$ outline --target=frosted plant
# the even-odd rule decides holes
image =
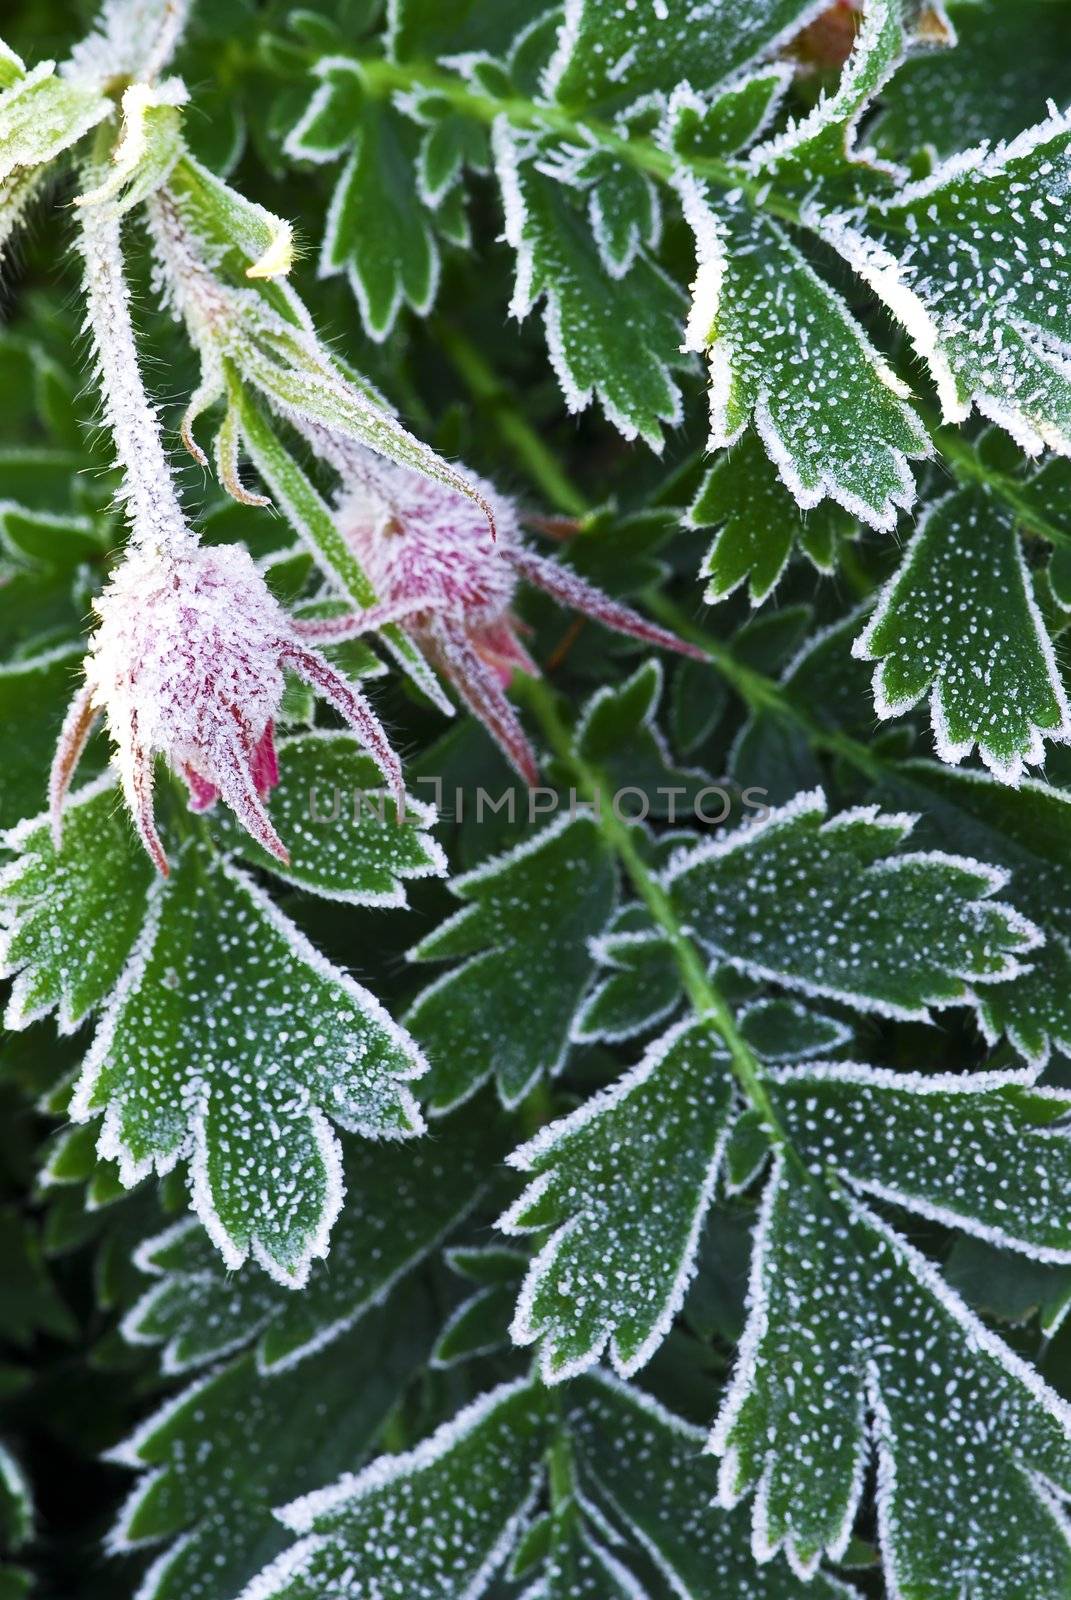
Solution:
[[[487,484],[481,485],[483,498],[495,507],[495,539],[476,504],[445,485],[365,456],[346,458],[351,472],[334,510],[340,530],[370,578],[379,600],[374,607],[348,617],[297,624],[303,638],[320,642],[356,636],[400,622],[439,665],[473,714],[483,722],[521,776],[531,785],[539,779],[534,751],[505,693],[515,669],[538,675],[539,668],[524,646],[513,604],[521,580],[550,594],[557,602],[631,638],[701,660],[703,652],[598,590],[570,568],[533,552],[524,539],[517,507]]]
[[[389,0],[318,0],[314,7],[105,0],[81,39],[61,37],[71,7],[7,0],[0,57],[0,738],[0,1595],[78,1591],[78,1600],[665,1600],[1064,1600],[1071,1591],[1071,1092],[1071,804],[1066,643],[1071,635],[1071,0]],[[36,1475],[46,1490],[47,1548],[33,1537]],[[104,1570],[86,1542],[112,1502]]]
[[[153,761],[159,753],[188,783],[191,810],[205,811],[221,796],[253,837],[284,865],[290,860],[263,804],[280,778],[272,728],[283,697],[285,667],[293,671],[339,712],[377,762],[402,810],[405,803],[400,763],[366,699],[315,650],[302,643],[243,548],[194,549],[165,556],[136,547],[116,570],[95,606],[100,622],[85,662],[85,683],[71,704],[53,763],[49,797],[57,845],[60,841],[64,798],[82,750],[99,713],[106,716],[125,797],[144,845],[161,872],[168,873],[167,859],[153,820]]]

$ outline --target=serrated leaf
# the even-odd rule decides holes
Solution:
[[[248,1270],[236,1275],[226,1271],[200,1227],[187,1218],[142,1243],[133,1257],[138,1268],[156,1279],[122,1320],[122,1333],[133,1344],[164,1344],[161,1361],[164,1372],[184,1372],[255,1342],[258,1371],[266,1375],[286,1370],[341,1337],[386,1296],[401,1277],[414,1269],[480,1200],[488,1162],[498,1157],[499,1131],[481,1121],[472,1126],[447,1125],[436,1138],[409,1148],[347,1142],[342,1159],[346,1199],[332,1238],[330,1266],[314,1272],[300,1297]]]
[[[779,1564],[755,1568],[746,1519],[739,1510],[725,1511],[715,1506],[716,1470],[703,1450],[704,1434],[668,1411],[641,1390],[599,1373],[581,1380],[567,1391],[570,1426],[582,1489],[606,1505],[616,1520],[645,1551],[679,1600],[803,1600],[810,1594],[821,1600],[852,1595],[850,1588],[821,1573],[806,1589],[795,1575]]]
[[[446,874],[446,857],[426,830],[436,821],[433,807],[409,798],[404,822],[397,821],[393,801],[385,794],[379,769],[349,734],[316,729],[279,742],[280,780],[271,795],[272,821],[286,839],[291,861],[284,867],[255,843],[246,831],[228,819],[221,819],[220,837],[252,863],[312,893],[345,903],[394,907],[406,905],[405,880]]]
[[[828,571],[835,565],[838,541],[849,535],[853,525],[848,513],[833,502],[818,504],[805,518],[755,434],[750,433],[708,471],[686,516],[690,527],[721,526],[698,575],[708,580],[703,599],[712,604],[728,596],[747,579],[750,602],[756,606],[768,597],[782,575],[796,544],[820,570]]]
[[[556,1229],[531,1266],[519,1299],[511,1334],[518,1344],[541,1342],[541,1369],[546,1382],[558,1382],[592,1366],[608,1347],[614,1368],[626,1376],[642,1367],[664,1338],[693,1273],[696,1244],[724,1156],[733,1099],[732,1081],[724,1049],[709,1023],[690,1018],[667,1032],[615,1086],[585,1102],[574,1114],[547,1127],[508,1158],[511,1165],[535,1178],[498,1224],[509,1234]]]
[[[604,267],[613,278],[623,277],[634,263],[641,249],[657,249],[661,230],[661,211],[657,190],[649,177],[620,157],[602,149],[598,149],[581,164],[576,181],[588,186],[588,216],[592,234]]]
[[[669,92],[685,80],[698,90],[709,89],[759,55],[772,51],[808,18],[814,8],[803,0],[752,0],[745,10],[724,5],[723,0],[700,0],[672,19],[657,0],[644,0],[634,13],[613,0],[566,0],[565,18],[546,78],[546,90],[563,105],[612,108],[654,91]]]
[[[1071,1055],[1071,813],[1071,797],[1063,789],[1027,780],[1015,792],[984,774],[944,770],[931,762],[913,761],[898,769],[891,788],[909,793],[925,805],[922,826],[927,838],[944,845],[977,850],[986,859],[1010,871],[1017,903],[1045,933],[1045,944],[1030,953],[1028,970],[1013,981],[986,986],[980,996],[979,1019],[991,1044],[1005,1032],[1017,1051],[1038,1068],[1045,1063],[1051,1046]]]
[[[847,1044],[851,1038],[851,1030],[838,1020],[814,1011],[795,1000],[779,997],[758,1000],[740,1008],[737,1018],[740,1033],[754,1053],[762,1059],[770,1062],[787,1061],[798,1062],[814,1056],[824,1055]]]
[[[858,808],[827,819],[825,801],[818,791],[801,794],[761,822],[700,846],[670,867],[663,880],[680,918],[708,953],[751,975],[771,979],[807,994],[838,999],[858,1009],[901,1018],[927,1018],[932,1007],[974,1003],[974,986],[1014,977],[1021,971],[1021,958],[1039,942],[1039,931],[1014,910],[990,898],[1006,884],[1006,874],[971,859],[937,852],[894,854],[916,821],[907,815],[882,815],[873,807]]]
[[[77,1122],[105,1112],[99,1149],[117,1159],[126,1185],[191,1157],[193,1204],[229,1267],[238,1267],[250,1254],[282,1284],[302,1284],[314,1257],[324,1254],[341,1202],[340,1158],[325,1110],[344,1128],[372,1138],[399,1138],[421,1130],[420,1115],[404,1082],[424,1067],[413,1041],[393,1023],[373,996],[319,955],[256,886],[234,867],[191,848],[170,883],[152,886],[147,925],[87,1057],[70,1112]]]
[[[856,148],[856,130],[860,118],[897,68],[906,52],[902,0],[866,0],[862,20],[835,94],[821,97],[809,114],[751,153],[748,164],[752,172],[777,184],[779,192],[806,198],[808,205],[851,204],[884,179],[887,184],[892,170],[876,168],[874,153]]]
[[[928,508],[908,549],[902,566],[883,592],[874,613],[852,650],[857,657],[878,662],[874,675],[875,710],[881,719],[901,715],[932,689],[930,704],[935,747],[941,760],[955,765],[977,748],[983,761],[1002,781],[1018,783],[1025,765],[1043,761],[1045,736],[1062,741],[1071,736],[1071,713],[1051,642],[1031,588],[1015,521],[1007,508],[985,487],[977,485],[956,491]]]
[[[949,161],[887,201],[870,207],[861,221],[846,213],[824,218],[821,231],[905,327],[916,353],[928,364],[946,421],[964,421],[975,406],[1033,455],[1046,446],[1071,454],[1071,380],[1063,353],[1071,336],[1070,278],[1059,241],[1070,165],[1071,119],[1055,113],[1046,122],[991,150],[984,144]]]
[[[368,1457],[381,1424],[424,1361],[430,1340],[428,1311],[423,1302],[408,1295],[387,1312],[373,1312],[357,1330],[292,1371],[264,1377],[250,1351],[190,1385],[155,1411],[111,1457],[142,1472],[142,1478],[123,1508],[108,1544],[117,1551],[170,1541],[148,1569],[139,1592],[143,1600],[212,1600],[235,1593],[288,1542],[271,1509]]]
[[[473,1403],[412,1451],[380,1458],[361,1474],[344,1476],[337,1483],[284,1507],[279,1515],[287,1528],[303,1537],[246,1591],[245,1600],[271,1600],[271,1596],[331,1600],[357,1580],[386,1600],[410,1600],[417,1595],[444,1600],[463,1594],[477,1600],[508,1556],[535,1498],[548,1431],[545,1399],[529,1379],[497,1388]]]
[[[686,167],[699,160],[722,159],[747,147],[763,130],[773,116],[792,80],[792,68],[786,63],[774,63],[732,82],[709,97],[697,94],[687,82],[678,84],[669,99],[664,126],[665,143]]]
[[[575,1041],[614,1043],[629,1039],[667,1019],[681,1002],[682,978],[671,947],[654,927],[645,911],[632,902],[622,907],[608,925],[605,933],[591,940],[590,950],[603,970],[578,1013],[572,1034]]]
[[[627,440],[640,436],[656,451],[663,445],[663,424],[676,425],[681,419],[681,400],[669,368],[679,364],[681,305],[677,289],[647,257],[641,254],[624,277],[614,280],[605,271],[585,220],[559,184],[538,169],[543,147],[518,135],[500,118],[493,135],[497,172],[503,193],[507,240],[517,253],[517,272],[510,313],[523,319],[545,295],[544,322],[550,357],[570,412],[580,412],[597,396],[605,413]]]
[[[709,354],[711,450],[736,443],[751,420],[786,487],[804,510],[828,497],[874,528],[891,529],[899,508],[911,506],[916,492],[907,460],[930,454],[930,439],[907,400],[908,390],[868,340],[843,301],[811,267],[778,223],[726,203],[714,211],[699,180],[685,170],[677,178],[686,217],[696,236],[698,264],[686,342],[689,348]]]
[[[482,1288],[461,1303],[444,1323],[430,1358],[433,1368],[447,1369],[480,1355],[487,1355],[509,1345],[509,1328],[516,1292],[516,1283],[503,1283]],[[518,1275],[523,1268],[524,1258],[520,1258],[517,1265]]]
[[[415,960],[465,959],[421,992],[405,1021],[427,1050],[433,1064],[425,1085],[431,1113],[442,1113],[461,1103],[494,1074],[504,1104],[517,1105],[541,1074],[555,1075],[565,1063],[574,1019],[595,970],[587,942],[604,928],[616,896],[616,875],[608,847],[591,817],[566,815],[517,848],[450,882],[451,891],[466,904],[410,953]]]
[[[378,342],[388,337],[404,301],[422,316],[430,310],[438,285],[439,261],[433,234],[414,185],[415,135],[389,103],[380,102],[360,90],[360,66],[341,57],[329,57],[319,63],[316,72],[322,81],[302,118],[288,137],[285,150],[292,159],[333,160],[347,149],[351,152],[337,183],[327,218],[320,263],[321,277],[345,272],[358,302],[365,331]],[[374,229],[367,226],[370,216],[377,220]]]
[[[754,1518],[756,1552],[765,1560],[783,1545],[792,1567],[806,1576],[824,1548],[836,1557],[845,1553],[862,1487],[869,1413],[879,1455],[879,1524],[888,1583],[902,1593],[925,1593],[935,1600],[958,1600],[966,1592],[985,1600],[1012,1600],[1028,1582],[1036,1593],[1057,1592],[1067,1580],[1069,1549],[1042,1477],[1065,1493],[1071,1468],[1071,1412],[1030,1368],[982,1326],[949,1290],[930,1263],[859,1202],[821,1194],[788,1165],[778,1162],[765,1196],[753,1269],[750,1316],[739,1364],[711,1441],[722,1456],[721,1495],[730,1504],[761,1482]],[[1018,1530],[1013,1550],[1004,1533],[1012,1525]],[[820,1145],[814,1145],[814,1161],[824,1163]]]
[[[48,817],[25,822],[3,836],[3,845],[18,857],[0,876],[0,920],[6,924],[0,947],[0,973],[15,980],[4,1016],[5,1027],[20,1030],[55,1009],[61,1033],[75,1032],[90,1012],[100,1008],[114,991],[142,930],[152,865],[134,835],[112,775],[107,774],[71,798],[65,807],[61,847],[56,849]]]

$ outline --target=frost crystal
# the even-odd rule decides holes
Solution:
[[[98,712],[106,713],[125,796],[147,850],[162,874],[169,868],[153,817],[153,756],[160,754],[187,779],[194,810],[206,809],[221,795],[250,834],[277,859],[287,863],[289,855],[269,820],[263,801],[279,778],[271,728],[282,699],[286,666],[312,686],[347,720],[383,772],[401,808],[404,804],[400,765],[367,701],[316,652],[299,642],[285,613],[268,591],[243,547],[186,550],[169,558],[135,547],[122,563],[94,607],[101,621],[85,661],[85,683],[72,703],[53,764],[49,799],[57,835],[66,789]]]
[[[378,605],[355,615],[298,625],[304,638],[333,641],[399,622],[436,661],[474,715],[483,722],[521,776],[532,785],[538,780],[536,761],[526,735],[504,692],[516,667],[536,676],[539,669],[521,642],[521,626],[511,610],[519,578],[544,590],[560,603],[592,617],[608,627],[660,647],[705,660],[704,654],[601,592],[570,569],[532,552],[524,543],[517,508],[487,484],[476,480],[484,498],[494,506],[497,537],[493,542],[480,505],[445,485],[370,457],[352,459],[360,474],[349,480],[335,510],[339,526],[380,598]]]

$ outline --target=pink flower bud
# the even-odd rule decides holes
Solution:
[[[175,556],[133,547],[94,606],[101,621],[85,659],[85,681],[68,714],[53,763],[50,804],[58,843],[64,796],[97,714],[105,713],[124,793],[142,840],[161,873],[169,870],[153,817],[153,762],[157,753],[186,778],[192,810],[205,811],[220,796],[263,848],[285,863],[289,856],[271,823],[264,802],[279,776],[271,728],[283,697],[285,666],[312,685],[349,723],[384,773],[400,807],[405,807],[400,765],[368,703],[319,653],[298,641],[290,619],[271,595],[244,547],[189,548]]]
[[[705,660],[702,652],[607,596],[569,568],[527,549],[516,507],[485,482],[469,474],[496,515],[497,538],[492,540],[486,518],[478,506],[446,485],[368,456],[359,480],[351,481],[335,506],[338,525],[375,589],[379,603],[361,614],[298,625],[304,638],[320,640],[339,639],[398,622],[440,666],[472,713],[483,722],[525,781],[533,785],[539,777],[534,753],[505,691],[516,668],[536,676],[538,669],[519,638],[523,627],[510,609],[521,578],[611,629],[679,653]]]

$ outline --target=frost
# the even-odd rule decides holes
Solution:
[[[906,399],[907,390],[869,342],[841,299],[814,271],[777,222],[745,213],[737,206],[714,209],[701,181],[685,168],[675,177],[686,217],[696,236],[698,264],[688,328],[688,348],[707,351],[710,373],[711,450],[734,444],[752,421],[787,490],[801,508],[812,508],[828,497],[875,528],[893,528],[899,508],[910,506],[916,494],[907,459],[930,455],[930,439]]]
[[[591,585],[569,567],[538,555],[525,544],[517,507],[482,480],[472,479],[484,502],[493,506],[497,537],[492,541],[476,506],[444,485],[366,457],[349,462],[334,514],[341,533],[377,596],[376,603],[362,612],[298,625],[303,637],[315,642],[343,639],[398,623],[452,684],[473,715],[482,721],[521,777],[531,786],[538,782],[537,759],[505,692],[515,668],[536,677],[540,670],[523,645],[513,603],[521,579],[543,590],[562,604],[591,617],[611,629],[674,652],[701,657],[702,653]]]
[[[357,1582],[358,1565],[372,1575],[381,1600],[410,1600],[418,1594],[432,1600],[477,1600],[508,1555],[536,1495],[547,1434],[545,1402],[529,1380],[521,1380],[485,1394],[415,1449],[402,1455],[381,1457],[358,1475],[351,1475],[282,1509],[280,1516],[286,1526],[303,1537],[245,1590],[240,1600],[263,1600],[295,1593],[333,1597]]]
[[[958,491],[928,507],[899,570],[887,587],[852,653],[862,659],[879,661],[874,677],[875,707],[880,718],[896,716],[911,708],[932,685],[931,712],[935,745],[942,761],[956,764],[976,748],[994,775],[1014,785],[1020,781],[1024,764],[1044,760],[1044,736],[1064,742],[1071,736],[1071,714],[1050,639],[1036,602],[1012,514],[981,486]]]
[[[263,1276],[228,1271],[195,1221],[186,1219],[143,1241],[134,1255],[135,1265],[155,1280],[124,1317],[120,1331],[129,1343],[164,1345],[160,1362],[167,1373],[183,1373],[254,1343],[258,1371],[267,1376],[288,1370],[335,1342],[385,1300],[402,1277],[415,1269],[481,1200],[486,1166],[497,1154],[497,1137],[482,1126],[455,1128],[413,1147],[348,1141],[342,1157],[346,1199],[332,1238],[330,1268],[313,1273],[301,1296]]]
[[[284,666],[296,672],[344,716],[384,773],[401,810],[405,804],[400,765],[367,702],[319,653],[303,644],[241,546],[196,549],[185,536],[179,549],[134,548],[115,571],[95,606],[100,621],[85,662],[85,684],[75,698],[57,750],[49,796],[58,839],[65,791],[98,712],[106,715],[124,795],[145,847],[161,872],[168,873],[167,859],[153,818],[153,759],[158,752],[188,781],[193,810],[206,810],[220,794],[244,826],[270,855],[287,864],[288,855],[265,810],[264,799],[279,779],[271,726],[282,702]]]
[[[1006,883],[1005,874],[967,858],[934,851],[894,854],[915,823],[913,816],[884,816],[871,806],[844,812],[827,820],[823,795],[802,793],[761,822],[699,846],[672,862],[663,880],[678,912],[705,950],[747,973],[781,982],[807,995],[826,996],[886,1016],[928,1020],[932,1008],[975,1003],[974,986],[1015,977],[1023,968],[1020,958],[1042,942],[1040,932],[1016,911],[992,898]]]
[[[641,252],[626,275],[615,280],[606,273],[585,223],[560,186],[542,171],[548,151],[535,140],[523,138],[501,117],[494,126],[493,139],[497,175],[502,192],[507,240],[517,254],[516,282],[509,312],[521,319],[545,296],[544,325],[550,358],[570,412],[581,412],[597,396],[608,418],[628,440],[640,435],[655,450],[662,448],[663,424],[678,425],[682,415],[679,391],[670,376],[670,366],[678,364],[680,303],[675,285]]]
[[[550,1125],[509,1158],[510,1164],[536,1176],[498,1225],[509,1234],[556,1229],[531,1266],[518,1302],[511,1335],[519,1345],[541,1340],[541,1369],[545,1382],[558,1382],[594,1365],[608,1345],[615,1370],[627,1376],[642,1367],[665,1338],[694,1272],[698,1238],[721,1167],[730,1128],[733,1091],[725,1053],[709,1024],[690,1017],[663,1035],[614,1087],[590,1098],[568,1118]]]
[[[821,230],[903,324],[918,354],[929,364],[947,421],[964,421],[974,407],[1005,430],[1030,455],[1046,447],[1071,455],[1071,373],[1066,352],[1071,341],[1064,214],[1068,180],[1068,117],[1054,112],[1047,121],[990,151],[986,144],[951,158],[932,173],[859,217],[837,214],[820,220]]]
[[[75,1092],[70,1115],[77,1122],[105,1113],[98,1145],[101,1154],[117,1160],[126,1186],[190,1157],[193,1204],[228,1265],[236,1268],[249,1254],[286,1286],[304,1283],[313,1258],[323,1255],[343,1198],[339,1149],[325,1112],[344,1128],[373,1139],[406,1137],[421,1130],[421,1118],[405,1082],[427,1068],[417,1048],[368,992],[322,957],[238,869],[189,852],[170,886],[159,879],[152,890],[149,920],[97,1032]]]

